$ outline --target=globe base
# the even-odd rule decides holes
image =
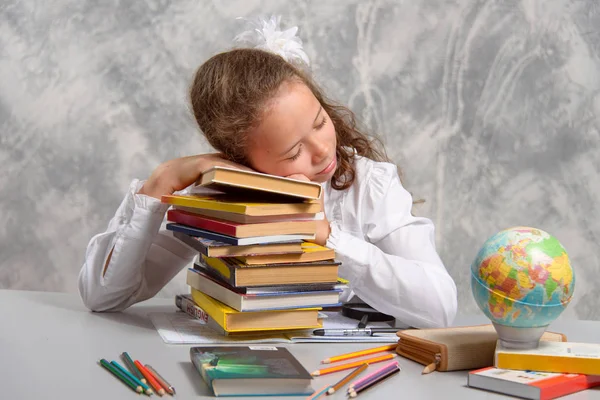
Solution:
[[[539,341],[546,330],[546,326],[540,327],[531,327],[527,328],[513,327],[498,324],[493,322],[493,325],[498,335],[501,344],[504,348],[521,349],[534,349],[538,347]]]

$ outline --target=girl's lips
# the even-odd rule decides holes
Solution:
[[[318,173],[318,175],[324,175],[329,173],[335,168],[336,164],[336,159],[335,156],[328,166],[324,168],[321,172]]]

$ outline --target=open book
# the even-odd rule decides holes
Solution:
[[[204,321],[192,317],[181,311],[175,312],[150,313],[149,316],[159,334],[165,343],[174,344],[201,344],[234,343],[246,344],[251,343],[292,343],[315,342],[357,342],[380,343],[396,343],[398,338],[395,334],[381,334],[377,336],[349,336],[345,337],[335,336],[312,336],[312,330],[275,333],[267,335],[225,336],[208,327]],[[355,329],[359,321],[343,316],[338,312],[325,311],[320,313],[323,318],[323,329]],[[372,322],[367,327],[389,327],[390,325],[384,322]]]

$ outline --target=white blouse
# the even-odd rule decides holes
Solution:
[[[324,184],[325,213],[330,223],[331,232],[326,245],[335,250],[337,260],[342,262],[339,272],[340,276],[350,281],[350,290],[341,297],[346,302],[356,295],[379,311],[394,316],[399,322],[418,328],[449,326],[453,322],[457,309],[457,294],[455,284],[435,250],[434,227],[430,219],[412,216],[412,197],[401,185],[395,165],[355,157],[356,179],[351,187],[343,191],[334,190],[328,182]],[[134,180],[106,231],[93,237],[88,245],[85,260],[79,276],[79,290],[85,306],[95,311],[119,311],[154,296],[185,267],[192,263],[198,252],[175,238],[165,227],[165,213],[169,206],[152,197],[137,193],[144,181]],[[114,246],[111,258],[103,276],[104,264]],[[187,285],[181,281],[181,292],[188,292]]]

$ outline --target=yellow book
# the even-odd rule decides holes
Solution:
[[[303,253],[273,254],[252,255],[235,257],[240,261],[248,265],[275,264],[301,262],[309,262],[335,259],[335,251],[327,247],[319,245],[315,243],[307,242],[303,242],[301,246]]]
[[[292,284],[329,283],[336,283],[341,262],[333,260],[329,260],[309,262],[291,262],[284,264],[260,264],[248,265],[234,257],[227,257],[221,258],[207,257],[202,254],[199,260],[199,267],[216,272],[220,279],[235,287],[258,286]]]
[[[540,341],[537,348],[524,350],[504,348],[498,340],[496,345],[494,365],[496,368],[518,370],[530,370],[543,372],[564,373],[571,373],[592,375],[596,375],[600,374],[600,344],[568,342]]]
[[[322,308],[309,308],[285,310],[276,310],[249,312],[239,312],[196,289],[191,288],[191,294],[194,302],[201,308],[218,324],[227,332],[243,332],[288,330],[321,328],[321,324],[318,319],[318,312]]]
[[[292,202],[286,203],[264,202],[247,202],[237,198],[227,195],[216,195],[212,196],[202,195],[164,195],[160,198],[162,203],[193,208],[221,211],[252,216],[282,215],[289,214],[313,214],[321,211],[321,206],[318,201]]]

